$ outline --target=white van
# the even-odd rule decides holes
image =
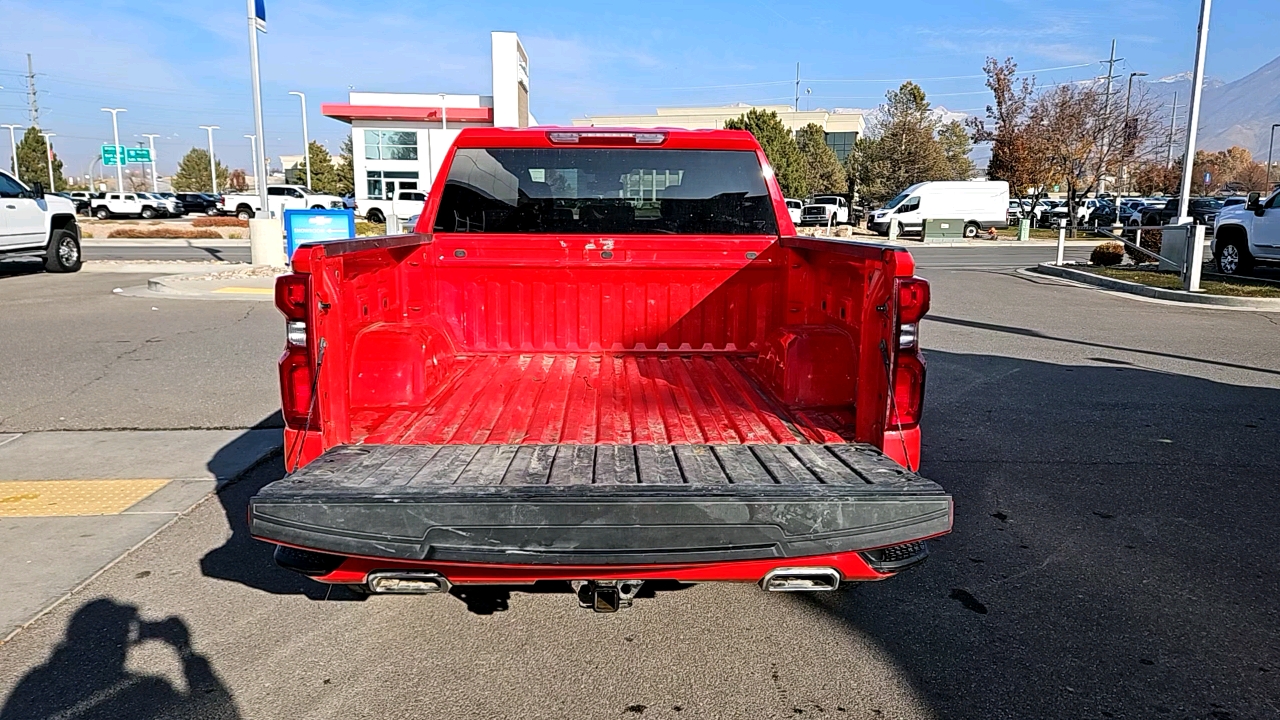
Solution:
[[[925,219],[947,219],[963,221],[965,238],[975,238],[983,229],[1008,227],[1009,187],[1006,181],[934,181],[914,184],[871,215],[867,228],[886,236],[891,218],[897,218],[903,232],[922,232]]]

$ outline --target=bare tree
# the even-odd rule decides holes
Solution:
[[[967,122],[975,143],[992,143],[992,152],[986,175],[991,179],[1008,181],[1013,195],[1021,197],[1034,188],[1033,199],[1038,199],[1040,188],[1045,184],[1048,170],[1044,154],[1039,146],[1043,135],[1031,125],[1030,111],[1035,91],[1035,77],[1017,79],[1017,64],[1009,57],[1002,63],[988,57],[984,68],[987,78],[987,85],[994,97],[994,103],[986,108],[987,121],[972,116]]]

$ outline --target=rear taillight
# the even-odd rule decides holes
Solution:
[[[893,404],[890,415],[890,429],[908,429],[919,424],[922,413],[926,371],[925,364],[922,357],[916,352],[899,353],[894,373]]]
[[[893,395],[890,410],[890,427],[896,429],[909,429],[919,424],[923,406],[926,367],[919,349],[919,323],[929,311],[931,296],[929,283],[919,277],[898,279],[897,284],[898,320],[897,331],[898,350],[893,371]]]
[[[318,409],[315,405],[316,364],[312,360],[309,324],[310,275],[294,273],[280,276],[276,279],[275,296],[276,307],[286,316],[286,351],[279,364],[283,416],[287,426],[294,430],[319,429]]]

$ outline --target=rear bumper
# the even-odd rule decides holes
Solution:
[[[285,561],[281,561],[281,553],[277,552],[277,561],[284,567],[307,575],[318,582],[347,585],[363,585],[372,572],[432,572],[445,577],[451,585],[522,585],[545,581],[620,580],[694,582],[738,582],[757,583],[770,572],[779,568],[814,567],[832,568],[838,571],[843,582],[865,582],[886,579],[927,559],[927,547],[923,543],[909,562],[884,563],[878,551],[834,553],[796,558],[751,560],[705,563],[678,563],[611,565],[531,565],[507,563],[476,563],[391,561],[379,558],[329,556],[328,563],[323,555],[305,562],[298,568],[295,561],[306,557],[307,551],[289,550]]]

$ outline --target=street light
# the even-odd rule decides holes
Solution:
[[[40,134],[45,139],[46,147],[46,157],[48,166],[49,192],[56,192],[52,162],[52,151],[50,138],[57,134],[41,131]]]
[[[149,139],[149,143],[151,162],[152,186],[152,192],[158,192],[157,166],[156,161],[156,154],[154,146],[154,138],[161,136],[157,134],[142,134],[142,136]]]
[[[312,187],[312,175],[310,163],[309,138],[307,124],[306,98],[304,92],[295,91],[291,91],[287,94],[299,96],[302,110],[302,124],[304,139],[304,155],[306,166],[306,186],[309,191]]]
[[[447,130],[447,118],[446,97],[446,93],[438,93],[441,104],[441,112],[442,130]]]
[[[250,140],[251,144],[251,159],[256,159],[256,136],[252,134],[245,134],[244,137]],[[254,175],[255,191],[257,188],[257,184],[259,181],[257,174],[256,162],[251,162],[251,164],[254,168]]]
[[[218,191],[216,172],[216,167],[213,142],[213,130],[220,129],[220,126],[212,125],[208,126],[199,126],[199,128],[207,131],[208,137],[210,164],[211,180],[212,194],[217,195]]]
[[[1280,123],[1276,123],[1271,126],[1270,133],[1270,139],[1267,164],[1267,171],[1266,190],[1269,194],[1271,190],[1271,176],[1272,152],[1274,147],[1275,129],[1280,127]]]
[[[5,124],[0,126],[9,129],[11,141],[11,160],[13,172],[16,179],[21,180],[17,162],[15,130],[22,126],[15,124]]]
[[[1136,77],[1144,77],[1149,74],[1145,72],[1131,72],[1128,77],[1128,81],[1121,139],[1126,144],[1122,146],[1122,158],[1127,151],[1128,122],[1130,113],[1133,82]],[[1114,226],[1121,226],[1119,210],[1119,201],[1123,196],[1124,188],[1127,184],[1127,164],[1122,163],[1120,175],[1118,192],[1115,204],[1116,212]]]
[[[117,162],[116,166],[117,180],[116,192],[123,192],[123,167],[124,159],[123,154],[120,150],[118,126],[118,112],[127,112],[127,109],[115,108],[101,108],[101,111],[111,113],[112,117],[114,144],[117,154]]]

